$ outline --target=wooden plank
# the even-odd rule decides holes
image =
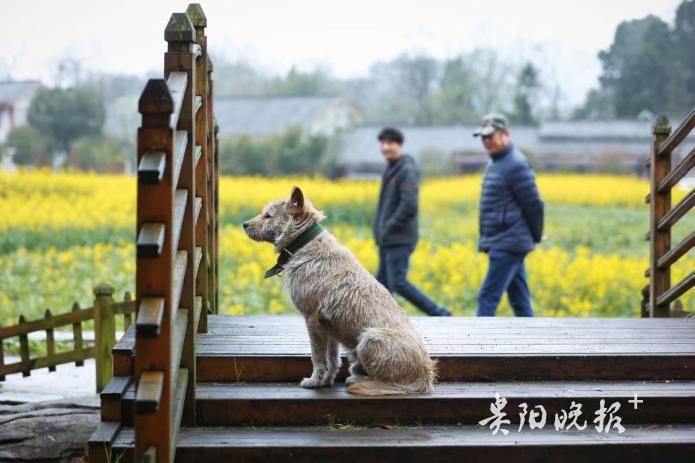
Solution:
[[[195,157],[194,161],[196,165],[197,165],[202,155],[202,148],[200,145],[196,145],[195,152]]]
[[[43,319],[32,321],[26,321],[26,317],[22,317],[20,322],[16,325],[4,327],[0,327],[0,339],[5,339],[22,335],[38,331],[43,331],[50,327],[55,328],[93,319],[93,309],[89,308],[80,310],[78,305],[76,310],[73,304],[73,311],[62,314],[53,315],[49,321]]]
[[[136,336],[154,337],[159,335],[164,312],[165,300],[163,297],[142,297],[141,302],[136,321]]]
[[[202,257],[202,248],[201,246],[197,246],[195,247],[194,256],[194,263],[195,261],[194,268],[194,274],[197,275]]]
[[[94,347],[88,347],[81,350],[56,353],[53,357],[42,357],[30,358],[27,347],[27,357],[16,363],[6,364],[0,370],[0,375],[4,375],[22,372],[24,376],[30,376],[30,371],[51,366],[80,361],[94,357]],[[20,342],[20,353],[22,352]]]
[[[657,226],[660,232],[668,230],[695,205],[695,188],[693,188],[678,204],[667,212],[659,221]]]
[[[695,286],[695,271],[692,272],[681,281],[659,296],[657,300],[657,305],[667,305],[675,301],[687,291]]]
[[[185,209],[187,204],[188,191],[184,189],[177,189],[175,193],[174,200],[175,207],[173,221],[174,219],[174,249],[178,250],[183,225]]]
[[[691,170],[695,167],[695,149],[693,149],[680,161],[678,165],[674,168],[659,182],[658,191],[662,193],[672,188]]]
[[[89,461],[102,461],[105,451],[110,448],[112,444],[116,439],[122,427],[119,422],[101,422],[88,440],[89,456]]]
[[[112,378],[104,389],[100,394],[100,399],[109,398],[109,399],[116,398],[121,399],[128,388],[131,384],[131,377],[127,376],[113,376]]]
[[[658,156],[662,157],[671,153],[687,136],[695,126],[695,108],[689,112],[689,113],[675,130],[662,142],[658,143]]]
[[[135,414],[150,414],[154,413],[159,409],[162,393],[164,386],[164,372],[158,371],[143,371],[140,376],[136,392],[135,405]]]
[[[200,197],[196,197],[195,199],[194,212],[194,223],[195,225],[198,221],[202,207],[202,198]]]
[[[52,328],[50,323],[52,316],[50,309],[46,309],[45,312],[44,318],[47,322],[46,337],[46,344],[47,354],[46,356],[50,359],[55,356],[55,348],[54,329]],[[56,372],[56,365],[49,365],[48,368],[49,372]]]
[[[174,266],[174,275],[173,288],[174,300],[173,307],[179,307],[181,298],[181,294],[184,280],[188,257],[187,252],[181,250],[176,252],[176,258]]]
[[[550,417],[564,409],[569,410],[572,402],[581,403],[585,410],[599,409],[599,400],[622,402],[621,415],[622,423],[692,423],[695,419],[695,381],[649,381],[577,381],[523,382],[439,382],[431,393],[397,396],[361,397],[347,393],[344,384],[314,390],[301,388],[297,383],[197,383],[197,413],[199,426],[269,426],[326,425],[332,423],[351,423],[355,425],[394,424],[406,425],[427,424],[474,424],[489,413],[490,404],[497,393],[508,401],[507,408],[518,411],[521,402],[543,405]],[[627,403],[636,395],[645,402],[636,410]],[[519,414],[509,414],[510,421],[519,423]]]
[[[135,325],[131,325],[124,333],[122,337],[117,341],[112,350],[113,362],[113,372],[114,376],[133,376],[133,357],[135,350]]]
[[[695,246],[695,231],[693,231],[674,247],[665,254],[658,260],[657,265],[660,268],[665,268],[673,264]]]
[[[185,130],[176,130],[174,138],[174,161],[175,169],[173,179],[173,185],[177,186],[180,175],[182,168],[186,150],[188,142],[188,132]]]
[[[184,402],[186,397],[186,393],[188,385],[188,370],[184,368],[180,368],[177,371],[177,376],[173,401],[173,412],[172,435],[170,440],[171,444],[171,454],[175,455],[175,446],[178,433],[181,426],[184,407]]]
[[[579,431],[575,427],[558,432],[550,423],[541,429],[530,429],[527,423],[520,432],[517,426],[503,426],[509,433],[505,435],[501,432],[495,434],[486,426],[474,425],[452,426],[409,426],[382,428],[345,426],[342,430],[338,427],[228,428],[195,427],[181,429],[177,441],[176,462],[269,461],[277,462],[318,461],[381,463],[388,461],[452,463],[466,461],[512,461],[522,463],[560,461],[567,463],[584,463],[588,461],[671,462],[689,462],[695,450],[695,425],[626,425],[623,434],[612,428],[610,432],[598,432],[590,422],[585,428]],[[133,435],[130,429],[124,428],[113,443],[116,450],[131,450]]]
[[[171,362],[172,371],[178,371],[181,362],[181,358],[188,320],[188,310],[184,309],[178,309],[175,324],[174,334],[172,338],[174,345]]]
[[[194,105],[194,112],[196,113],[201,109],[203,105],[202,104],[203,101],[201,96],[197,95],[195,98]]]
[[[167,81],[167,85],[169,88],[174,105],[173,113],[171,117],[171,127],[176,128],[179,119],[183,101],[188,81],[187,73],[183,72],[170,72]]]
[[[431,357],[438,362],[438,377],[440,381],[497,381],[616,380],[634,379],[645,380],[678,379],[695,380],[695,354],[666,353],[658,354],[573,354],[568,352],[528,355],[522,353],[468,354],[450,352],[446,354],[430,353]],[[312,373],[310,355],[277,355],[249,354],[230,355],[203,353],[199,349],[196,357],[198,381],[247,381],[251,382],[268,381],[289,381],[298,382]],[[339,379],[345,378],[347,361],[343,358],[343,367],[338,375]]]
[[[122,422],[123,399],[131,383],[131,377],[115,376],[107,384],[100,394],[100,401],[101,421],[106,422],[111,421],[116,422]]]
[[[142,155],[137,171],[138,179],[138,183],[149,185],[155,185],[162,181],[166,165],[166,154],[160,151],[158,152],[147,152]]]
[[[137,257],[142,258],[156,258],[160,256],[163,248],[165,237],[165,225],[162,223],[144,223],[140,229],[137,240]]]

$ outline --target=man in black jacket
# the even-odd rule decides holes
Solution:
[[[489,255],[488,271],[477,298],[477,316],[494,316],[502,296],[505,291],[516,316],[533,316],[533,312],[524,259],[542,239],[544,214],[544,205],[537,188],[533,171],[525,157],[510,141],[510,134],[506,118],[499,114],[490,114],[483,118],[473,136],[481,136],[484,147],[490,157],[484,176],[480,201],[479,222],[479,250]]]
[[[398,293],[421,310],[431,316],[447,316],[452,315],[447,309],[438,305],[406,279],[410,256],[414,250],[418,239],[418,203],[419,173],[414,160],[411,156],[402,152],[404,136],[397,128],[384,128],[378,136],[382,153],[388,164],[383,175],[378,204],[373,226],[375,240],[379,248],[379,265],[376,277],[389,291]]]

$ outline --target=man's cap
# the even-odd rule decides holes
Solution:
[[[490,135],[496,131],[503,131],[509,128],[507,119],[504,115],[497,113],[486,114],[481,120],[480,123],[480,127],[474,131],[473,136]]]

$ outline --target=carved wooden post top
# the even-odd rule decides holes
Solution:
[[[114,288],[106,283],[99,283],[94,287],[93,291],[95,296],[112,296],[114,292]]]
[[[207,25],[207,20],[202,8],[199,3],[192,3],[187,6],[186,13],[189,16],[190,20],[196,29],[201,28],[205,28]]]
[[[164,38],[168,43],[168,52],[185,51],[191,51],[193,45],[196,41],[196,32],[189,16],[185,13],[173,13],[165,29]]]
[[[670,134],[671,130],[671,126],[668,118],[664,115],[660,115],[655,119],[652,129],[652,133],[655,135],[666,135]]]

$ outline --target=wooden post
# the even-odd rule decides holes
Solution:
[[[207,276],[208,288],[207,292],[209,299],[209,305],[210,313],[218,314],[218,307],[215,298],[215,257],[216,243],[215,230],[217,221],[217,217],[215,213],[215,196],[216,188],[215,171],[216,167],[215,160],[216,133],[214,131],[214,115],[213,104],[214,86],[213,75],[214,65],[208,54],[207,59],[208,102],[207,113],[207,127],[206,127],[208,142],[208,167],[209,177],[208,182],[209,214],[208,237],[209,258],[207,264],[208,278]]]
[[[95,341],[94,352],[96,364],[96,389],[98,394],[106,387],[112,376],[112,368],[113,364],[112,353],[112,349],[115,344],[115,317],[113,311],[113,298],[114,288],[104,283],[100,283],[94,289],[95,300],[94,303],[94,321]]]
[[[4,365],[4,354],[3,341],[4,340],[0,339],[0,367],[3,367]],[[6,379],[4,375],[0,375],[0,381],[5,381],[5,379]]]
[[[23,369],[22,373],[23,377],[27,377],[31,375],[30,353],[29,348],[28,337],[26,333],[19,336],[20,342],[20,356]],[[24,315],[20,315],[18,320],[19,325],[26,323],[26,319]]]
[[[76,351],[82,351],[83,347],[82,326],[80,321],[73,323],[73,346]],[[79,303],[75,302],[72,308],[72,312],[79,312],[80,308]],[[84,360],[79,360],[75,362],[76,366],[80,367],[84,365]]]
[[[207,317],[209,305],[208,286],[208,275],[211,247],[208,238],[208,232],[211,216],[210,202],[209,161],[210,155],[208,147],[208,94],[207,45],[205,31],[207,23],[205,15],[199,4],[190,4],[186,11],[196,31],[196,39],[201,49],[201,54],[196,58],[195,65],[195,96],[200,99],[200,107],[196,107],[195,120],[195,146],[201,153],[200,158],[195,165],[195,197],[200,199],[202,205],[200,215],[195,225],[195,244],[202,252],[201,262],[196,272],[196,295],[201,297],[200,319],[196,331],[202,333],[207,332]],[[194,380],[194,375],[189,374],[189,381]]]
[[[138,252],[136,270],[136,286],[135,297],[138,314],[136,322],[134,380],[136,384],[136,403],[140,394],[145,395],[148,379],[162,373],[160,388],[154,388],[154,398],[159,400],[153,412],[140,414],[136,413],[134,417],[135,445],[134,462],[141,462],[151,447],[156,447],[158,462],[174,461],[171,451],[173,382],[172,373],[173,344],[172,340],[177,307],[173,284],[176,249],[173,243],[175,238],[173,217],[175,184],[174,177],[176,162],[174,135],[171,125],[172,115],[176,108],[166,81],[161,79],[150,79],[139,99],[139,111],[142,115],[142,124],[138,131],[138,166],[149,153],[164,153],[165,167],[157,183],[138,182],[136,231],[142,238],[142,253]],[[161,316],[155,319],[159,324],[158,334],[154,336],[138,335],[137,322],[148,300],[151,307],[163,306]],[[148,239],[147,229],[160,230]],[[151,248],[156,252],[145,252]]]
[[[671,152],[659,156],[659,147],[672,131],[668,118],[660,115],[656,120],[653,127],[653,137],[651,153],[651,177],[650,181],[651,187],[650,212],[650,291],[649,308],[651,317],[669,317],[670,304],[657,305],[657,298],[670,288],[670,266],[660,269],[657,264],[659,259],[670,250],[671,232],[670,228],[660,231],[658,228],[658,224],[662,217],[669,211],[671,204],[671,191],[659,192],[658,186],[661,181],[669,173],[671,166]]]
[[[213,161],[214,183],[214,233],[213,237],[214,249],[214,262],[213,266],[214,270],[214,275],[213,279],[214,283],[214,301],[215,313],[219,313],[219,254],[219,167],[218,157],[219,149],[219,126],[215,117],[214,119],[214,150]]]
[[[179,189],[187,190],[189,199],[182,223],[181,236],[178,250],[187,252],[188,260],[181,295],[179,308],[187,310],[188,314],[184,339],[175,339],[174,342],[183,343],[181,361],[173,366],[177,369],[171,374],[176,375],[179,367],[187,368],[188,374],[183,414],[183,422],[189,426],[195,425],[195,392],[196,374],[195,338],[197,330],[195,310],[196,303],[196,224],[198,220],[204,221],[202,205],[198,208],[199,201],[203,200],[199,195],[196,174],[196,156],[198,145],[196,126],[196,117],[198,102],[203,102],[198,99],[198,76],[196,65],[202,49],[196,42],[198,36],[191,20],[186,13],[175,13],[166,28],[165,39],[168,43],[168,50],[164,56],[164,73],[167,77],[173,72],[181,72],[186,74],[188,83],[183,98],[181,110],[177,129],[188,133],[188,140],[178,185]],[[204,24],[204,15],[201,10],[195,12],[199,23]],[[175,430],[179,423],[173,423]]]
[[[123,315],[123,332],[127,331],[130,326],[132,322],[132,313],[130,312],[125,312]],[[132,300],[130,292],[126,291],[124,294],[124,297],[123,302],[129,302]]]
[[[54,328],[50,325],[52,316],[50,309],[45,309],[45,314],[44,318],[46,323],[46,343],[47,355],[48,359],[52,360],[54,358],[55,354]],[[55,372],[57,366],[53,365],[48,366],[49,372]]]

